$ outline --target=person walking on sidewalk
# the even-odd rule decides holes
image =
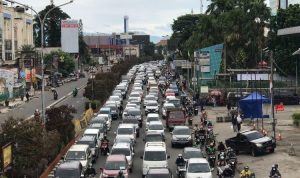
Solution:
[[[237,116],[237,131],[240,132],[241,128],[242,120],[240,112]]]
[[[26,92],[26,97],[28,103],[29,101],[29,94],[30,93]]]
[[[236,114],[232,114],[232,120],[231,120],[234,133],[235,132],[237,132],[237,123],[238,125],[237,120],[237,115]]]

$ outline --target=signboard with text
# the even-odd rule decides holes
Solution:
[[[79,51],[79,39],[78,41],[79,35],[78,29],[79,27],[78,20],[62,20],[61,23],[61,43],[62,51],[69,53],[78,53]]]
[[[12,144],[7,144],[9,145],[4,145],[6,146],[2,147],[3,164],[3,168],[4,170],[9,167],[12,163]]]

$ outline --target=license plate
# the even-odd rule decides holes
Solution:
[[[274,148],[272,147],[267,147],[267,150],[271,151],[270,150]]]

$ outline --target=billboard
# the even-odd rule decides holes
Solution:
[[[201,66],[201,70],[200,68],[201,72],[210,72],[210,66]]]
[[[78,53],[79,51],[79,42],[78,37],[79,39],[79,33],[78,29],[79,27],[78,20],[62,20],[61,23],[61,43],[62,51],[69,53]]]
[[[266,80],[270,80],[270,78],[269,74],[265,73],[266,74],[237,74],[237,80],[240,81],[253,81]]]
[[[12,163],[12,144],[7,144],[9,145],[4,145],[6,146],[2,147],[3,161],[3,169],[5,169],[11,165]]]

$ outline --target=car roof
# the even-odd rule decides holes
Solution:
[[[106,160],[106,162],[110,161],[114,162],[115,161],[126,161],[126,159],[125,155],[120,154],[116,154],[114,155],[109,155]]]
[[[119,124],[118,128],[133,128],[133,124],[126,124],[120,123],[122,124]]]
[[[87,135],[86,135],[82,137],[77,141],[93,141],[97,138],[95,136]]]
[[[148,170],[148,174],[170,174],[170,172],[168,168],[151,168]]]
[[[113,147],[114,148],[130,148],[130,143],[122,142],[118,142],[114,144]]]
[[[192,147],[186,147],[184,148],[184,152],[187,151],[200,151],[200,152],[202,151],[198,148]]]
[[[88,134],[92,133],[92,134],[100,132],[99,131],[99,129],[93,128],[87,128],[84,132],[84,134]]]
[[[190,158],[188,162],[191,163],[208,163],[208,161],[204,158]]]
[[[160,124],[158,125],[163,125],[161,121],[151,121],[150,120],[149,125],[153,125],[151,124],[155,125]]]
[[[174,126],[174,129],[191,129],[187,126]]]
[[[145,145],[145,152],[146,150],[148,151],[161,150],[166,151],[166,146],[165,142],[146,142]]]
[[[149,117],[159,117],[159,114],[155,113],[150,113],[146,116]]]
[[[173,106],[171,107],[175,106],[174,107],[176,106],[172,103],[167,103],[169,102],[165,103],[164,102],[164,106]]]
[[[102,110],[111,110],[111,108],[107,107],[103,107],[99,110],[101,111]]]
[[[68,162],[64,162],[59,165],[58,168],[59,170],[59,168],[64,169],[71,169],[76,168],[77,170],[79,166],[80,167],[81,164],[80,161],[66,161]]]
[[[253,130],[248,130],[240,132],[242,134],[247,135],[253,133],[257,133],[259,131]]]
[[[157,104],[159,103],[155,100],[149,100],[148,103],[157,103]]]
[[[161,135],[162,137],[162,133],[157,131],[146,131],[145,135]]]
[[[68,151],[84,151],[89,148],[89,145],[83,144],[75,144],[73,145],[72,145]]]

